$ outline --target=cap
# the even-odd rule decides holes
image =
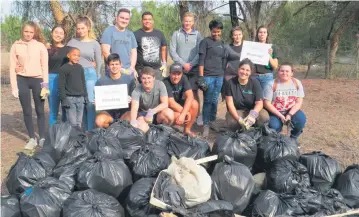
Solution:
[[[181,64],[177,63],[175,63],[171,65],[170,68],[170,72],[181,72],[182,73],[183,72],[183,68]]]

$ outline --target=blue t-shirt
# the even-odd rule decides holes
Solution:
[[[133,32],[127,29],[124,30],[126,31],[121,32],[114,26],[108,26],[104,31],[101,38],[101,44],[106,44],[110,45],[110,52],[119,54],[122,63],[122,67],[127,69],[130,68],[130,63],[131,65],[130,58],[131,50],[135,48],[138,46]]]

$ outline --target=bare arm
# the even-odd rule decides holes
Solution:
[[[130,67],[133,69],[135,69],[136,64],[137,60],[137,48],[132,48],[134,49],[131,49],[130,59],[131,65]]]
[[[278,60],[279,59],[275,58],[274,59],[270,56],[269,62],[272,68],[276,70],[278,67]]]
[[[263,102],[261,99],[260,101],[256,101],[255,104],[254,108],[252,109],[255,110],[258,114],[263,108]]]
[[[181,113],[183,111],[183,107],[178,103],[175,101],[173,97],[169,97],[168,99],[169,107],[170,108],[175,112]]]
[[[161,49],[161,56],[162,62],[167,62],[167,47],[166,46],[162,46]]]
[[[110,50],[111,46],[107,44],[101,44],[102,55],[104,56],[106,60],[107,60],[107,59],[110,54]]]
[[[226,96],[225,99],[226,99],[226,103],[228,108],[228,110],[231,115],[235,120],[239,120],[239,116],[236,109],[234,105],[233,98],[232,96]]]
[[[192,89],[190,89],[185,92],[185,103],[183,109],[184,110],[180,113],[183,115],[186,115],[189,111],[191,107],[192,103],[194,99],[193,93]]]
[[[303,98],[299,97],[296,99],[296,102],[294,106],[290,109],[289,114],[294,115],[302,106],[303,102]]]
[[[264,102],[264,107],[271,113],[282,119],[283,117],[283,115],[274,107],[270,101],[265,99]]]
[[[199,76],[203,76],[204,74],[204,67],[205,66],[201,65],[199,67]]]
[[[165,109],[168,108],[168,96],[160,96],[160,101],[161,103],[159,105],[152,109],[152,111],[154,111],[156,113],[160,112]]]
[[[130,112],[131,120],[137,120],[138,111],[139,107],[139,102],[134,100],[132,100],[131,103],[131,110]]]

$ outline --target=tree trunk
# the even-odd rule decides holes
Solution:
[[[330,45],[330,40],[325,41],[327,42],[327,53],[326,57],[325,72],[325,78],[329,78],[330,74],[329,69],[330,55],[331,51],[330,53],[331,46]]]
[[[182,21],[182,19],[184,14],[189,11],[188,5],[188,1],[186,0],[181,0],[179,1],[179,5],[180,17]]]
[[[356,47],[357,51],[356,56],[356,76],[359,80],[359,33],[357,34],[356,35],[357,40]]]
[[[237,11],[236,2],[234,1],[229,1],[230,14],[232,27],[238,26],[239,25]]]
[[[62,24],[63,19],[64,21],[65,15],[64,11],[61,5],[58,0],[51,0],[50,3],[51,10],[53,15],[56,22],[56,24]]]

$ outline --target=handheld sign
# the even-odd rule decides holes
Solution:
[[[246,58],[250,59],[254,64],[263,65],[268,65],[269,61],[269,55],[268,51],[272,46],[272,44],[268,44],[256,42],[248,41],[243,41],[243,43],[240,60],[242,60]]]
[[[99,86],[95,86],[95,89],[96,111],[103,110],[117,109],[124,108],[128,108],[128,97],[127,84],[122,84],[118,85],[111,85]]]

